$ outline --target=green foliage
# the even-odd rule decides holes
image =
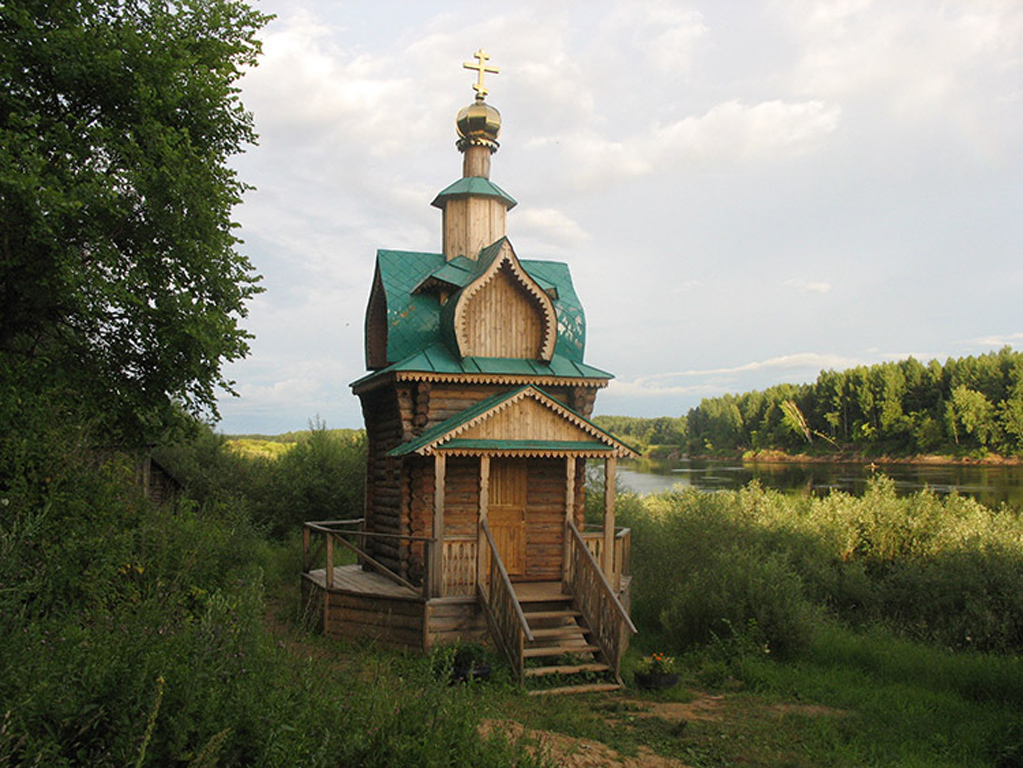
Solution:
[[[256,507],[257,522],[268,527],[272,535],[280,536],[310,520],[352,519],[361,517],[364,497],[365,454],[366,446],[364,432],[335,433],[328,430],[321,421],[313,424],[307,436],[269,466],[269,482],[273,491],[258,500]]]
[[[822,371],[813,384],[795,386],[784,383],[760,392],[706,398],[684,418],[688,431],[686,449],[692,453],[732,453],[750,450],[826,451],[841,449],[879,454],[962,453],[993,451],[1008,455],[1023,455],[1023,355],[1005,347],[997,353],[923,364],[913,358],[843,371]]]
[[[269,18],[234,0],[172,4],[27,0],[0,6],[0,226],[0,380],[13,382],[24,397],[42,392],[81,420],[100,422],[113,437],[138,441],[155,433],[179,413],[214,414],[217,387],[230,387],[221,365],[246,355],[248,334],[237,325],[248,299],[260,290],[250,262],[239,254],[230,216],[244,189],[228,160],[255,140],[251,116],[243,110],[234,84],[260,51],[256,33]]]
[[[278,441],[254,438],[233,438],[228,441],[228,448],[246,458],[265,459],[275,459],[281,457],[293,447],[295,443],[287,443]]]
[[[153,508],[137,494],[133,461],[121,455],[79,447],[90,443],[80,428],[52,422],[41,412],[30,441],[0,439],[0,647],[0,765],[387,765],[536,765],[540,762],[499,736],[482,738],[478,731],[483,710],[472,686],[460,690],[433,679],[428,661],[352,649],[352,669],[290,650],[264,629],[267,577],[287,563],[287,584],[297,585],[297,540],[270,545],[248,516],[259,500],[245,496],[247,483],[221,487],[252,462],[225,451],[223,439],[202,429],[195,440],[166,453],[201,499],[184,498],[174,508]],[[320,472],[315,457],[336,456],[331,433],[313,431],[300,466]]]
[[[837,492],[825,498],[794,498],[753,486],[737,492],[704,493],[686,490],[633,500],[619,511],[619,520],[633,529],[634,615],[638,622],[664,632],[676,651],[755,628],[752,640],[774,653],[791,656],[807,649],[823,615],[833,616],[852,626],[882,625],[915,638],[950,648],[1016,653],[1023,649],[1023,519],[1014,509],[991,510],[967,498],[953,496],[943,499],[928,491],[899,499],[892,481],[882,477],[872,482],[861,499]]]
[[[276,458],[239,452],[226,437],[216,434],[207,427],[200,428],[196,436],[162,448],[156,453],[159,459],[185,487],[190,497],[203,504],[219,503],[246,510],[255,525],[276,538],[282,538],[309,520],[353,519],[361,516],[364,497],[365,433],[360,430],[329,430],[322,422],[314,422],[308,431],[296,434],[296,441]]]
[[[678,449],[686,442],[686,421],[684,417],[678,418],[667,417],[647,418],[620,416],[598,416],[593,419],[596,424],[640,452],[647,453],[653,448],[660,446]]]

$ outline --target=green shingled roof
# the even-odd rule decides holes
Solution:
[[[381,370],[373,372],[351,384],[355,387],[377,376],[397,372],[424,372],[440,374],[470,374],[519,375],[539,378],[608,379],[614,378],[612,374],[587,364],[570,360],[556,353],[549,364],[537,360],[517,358],[493,358],[469,357],[460,359],[441,341],[427,348]]]
[[[439,280],[459,288],[467,284],[478,274],[483,265],[462,256],[447,262],[442,254],[387,250],[378,250],[377,266],[386,298],[387,316],[387,360],[409,371],[413,358],[438,344],[444,344],[441,328],[442,308],[436,295],[420,289],[431,279]],[[558,334],[555,346],[555,358],[543,373],[547,375],[611,378],[607,373],[583,364],[585,344],[585,318],[582,306],[574,290],[568,266],[564,263],[534,260],[520,260],[522,267],[552,297],[558,319]],[[486,372],[506,372],[511,362],[498,364],[502,370],[491,370]],[[515,364],[531,363],[543,367],[538,361],[516,360]],[[581,365],[580,370],[569,370],[564,363]],[[429,366],[421,370],[435,370]]]
[[[504,202],[508,210],[517,205],[516,201],[502,189],[488,179],[481,177],[463,177],[441,191],[432,203],[434,207],[443,208],[446,199],[464,197],[469,195],[498,198]]]

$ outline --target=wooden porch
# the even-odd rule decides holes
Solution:
[[[482,569],[486,575],[482,582],[465,578],[441,579],[440,590],[433,590],[430,577],[414,585],[373,560],[358,544],[373,535],[360,530],[361,520],[307,523],[305,528],[303,591],[307,604],[321,620],[324,633],[329,636],[362,639],[415,650],[428,650],[436,645],[455,641],[490,640],[505,654],[518,680],[579,672],[605,673],[608,682],[588,690],[603,690],[618,687],[620,662],[634,628],[628,616],[632,580],[629,574],[630,530],[619,529],[613,538],[611,555],[607,557],[604,531],[582,533],[570,522],[569,568],[560,580],[511,582],[484,523],[485,556],[480,559],[474,542],[461,538],[442,542],[425,540],[427,557],[443,559],[445,574],[475,575]],[[338,547],[353,553],[358,562],[341,565],[334,564]],[[607,561],[613,569],[608,580],[598,562]]]

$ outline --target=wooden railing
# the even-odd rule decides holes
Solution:
[[[617,593],[621,588],[622,577],[630,575],[631,571],[631,530],[627,528],[616,528],[615,532],[612,575],[605,574],[609,582]],[[597,563],[603,563],[604,537],[603,532],[599,530],[580,532],[586,547]]]
[[[443,567],[442,597],[471,596],[476,595],[477,567],[477,536],[445,536],[442,549]]]
[[[621,658],[627,646],[624,634],[626,629],[635,635],[637,630],[598,564],[574,522],[570,518],[567,523],[567,533],[571,539],[568,581],[571,592],[575,597],[577,607],[592,632],[593,639],[600,648],[606,663],[613,668],[615,675],[619,678]]]
[[[328,590],[334,586],[335,546],[339,544],[356,555],[360,564],[370,568],[398,584],[422,593],[424,597],[429,598],[428,580],[424,578],[421,585],[414,584],[371,556],[365,549],[365,542],[372,539],[424,543],[424,573],[428,573],[429,559],[434,556],[435,540],[428,537],[369,532],[362,529],[364,518],[346,520],[305,522],[303,528],[303,573],[309,573],[325,553],[325,585]],[[323,536],[314,549],[313,536]],[[359,544],[352,543],[347,537],[357,538]]]
[[[484,534],[488,559],[485,582],[477,585],[478,591],[490,631],[509,662],[518,682],[522,683],[524,667],[524,643],[534,639],[516,595],[508,574],[498,552],[487,522],[482,520],[481,525]]]

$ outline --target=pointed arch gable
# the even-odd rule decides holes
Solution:
[[[498,248],[488,264],[481,253],[481,272],[459,293],[453,314],[453,332],[460,357],[529,358],[548,362],[552,359],[557,338],[557,314],[551,297],[523,268],[506,238],[488,249]]]
[[[365,329],[365,345],[366,367],[371,370],[382,368],[388,364],[387,345],[388,328],[387,317],[387,299],[378,263],[375,272],[371,292],[366,312]]]

